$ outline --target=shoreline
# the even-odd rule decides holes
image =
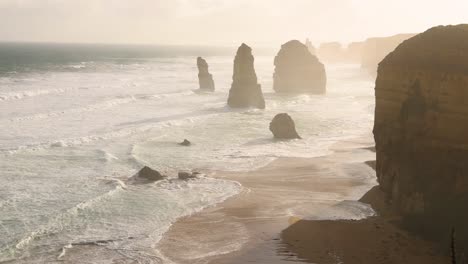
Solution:
[[[333,154],[312,158],[280,158],[262,168],[248,172],[215,172],[214,178],[233,180],[241,183],[244,189],[241,193],[213,207],[202,211],[191,216],[180,219],[171,226],[170,230],[166,232],[157,246],[162,255],[177,263],[243,263],[249,261],[260,263],[281,263],[283,258],[299,260],[288,252],[277,252],[279,248],[283,248],[279,233],[300,219],[345,219],[350,218],[359,219],[373,215],[371,207],[356,201],[369,189],[376,184],[374,171],[365,162],[374,158],[376,154],[365,148],[373,143],[366,139],[357,139],[337,143],[331,149]]]
[[[359,220],[347,220],[299,221],[281,232],[281,238],[287,250],[298,256],[307,263],[344,263],[348,264],[373,263],[395,264],[399,263],[426,264],[450,264],[451,260],[436,243],[425,240],[401,228],[401,219],[384,203],[385,195],[376,185],[359,200],[370,205],[375,209],[377,215]]]
[[[241,193],[217,205],[190,216],[177,220],[156,246],[163,256],[178,264],[193,263],[225,264],[246,263],[268,263],[279,264],[293,261],[305,263],[416,263],[449,263],[450,259],[437,249],[434,244],[423,240],[404,231],[397,226],[397,220],[385,206],[383,197],[376,187],[375,168],[375,153],[367,140],[338,142],[333,148],[333,154],[314,158],[279,158],[265,167],[254,171],[238,173],[228,172],[216,172],[215,178],[239,181],[245,189]],[[371,205],[375,210],[377,215],[372,215]]]

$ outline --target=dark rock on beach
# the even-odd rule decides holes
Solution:
[[[269,128],[271,132],[272,132],[275,138],[280,139],[299,139],[301,138],[298,134],[295,127],[295,124],[292,118],[286,113],[283,113],[276,115],[272,121],[271,122]]]

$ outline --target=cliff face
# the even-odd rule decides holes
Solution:
[[[311,54],[306,46],[297,40],[292,40],[283,45],[280,50],[274,61],[275,67],[273,88],[276,92],[289,93],[299,93],[303,92],[308,93],[324,93],[326,90],[326,75],[324,65],[319,61],[317,57]]]
[[[360,63],[361,61],[362,56],[364,47],[364,42],[351,42],[347,47],[344,53],[344,61],[352,63]]]
[[[322,43],[317,51],[317,54],[319,58],[323,61],[332,63],[339,62],[343,60],[343,54],[344,56],[342,44],[338,42],[328,42],[326,43]]]
[[[233,82],[229,92],[228,105],[235,108],[252,107],[263,109],[265,108],[265,103],[260,84],[257,83],[257,78],[254,66],[254,59],[251,48],[245,44],[242,44],[238,50],[234,61]]]
[[[391,52],[400,44],[404,41],[414,36],[414,34],[401,34],[389,37],[375,38],[370,38],[366,40],[362,49],[362,57],[361,64],[362,68],[367,69],[370,71],[375,73],[379,63]]]
[[[423,234],[443,241],[450,236],[450,231],[453,226],[457,233],[457,238],[464,249],[468,250],[468,164],[468,25],[433,28],[404,42],[384,59],[379,65],[375,91],[376,99],[374,134],[376,143],[377,159],[376,172],[381,189],[386,193],[388,200],[412,227]]]
[[[199,86],[201,90],[211,91],[215,91],[215,87],[212,75],[209,72],[208,67],[209,67],[207,62],[203,58],[199,57],[197,59],[197,66],[199,71],[198,75],[199,81]]]

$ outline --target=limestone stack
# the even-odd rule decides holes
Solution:
[[[252,49],[244,43],[238,48],[234,62],[233,81],[231,88],[229,92],[228,103],[229,107],[238,108],[251,107],[263,109],[265,108],[265,103],[260,84],[257,83],[257,78],[254,66],[254,58],[252,54]]]
[[[292,40],[283,45],[280,50],[274,61],[275,67],[273,88],[276,92],[285,93],[325,93],[326,89],[326,75],[324,65],[319,61],[317,57],[311,54],[306,46],[297,40]]]
[[[197,59],[197,65],[199,73],[198,72],[199,84],[200,90],[209,91],[214,91],[215,87],[213,79],[212,74],[209,73],[209,67],[207,62],[203,58],[199,57]]]
[[[380,63],[376,83],[376,103],[374,133],[377,155],[376,172],[381,189],[386,193],[388,200],[393,206],[415,230],[444,242],[449,238],[451,227],[456,229],[458,244],[468,251],[468,29],[468,25],[435,27],[402,43]]]

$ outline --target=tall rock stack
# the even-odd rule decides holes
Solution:
[[[280,50],[274,61],[275,66],[274,79],[274,83],[273,87],[276,92],[287,93],[325,93],[326,89],[326,78],[325,67],[318,59],[318,58],[310,53],[306,45],[297,40],[292,40],[283,45]]]
[[[209,73],[208,67],[209,67],[207,63],[203,58],[199,57],[197,59],[197,65],[199,73],[198,72],[199,84],[200,90],[209,91],[214,91],[215,87],[213,79],[212,74]]]
[[[263,109],[265,108],[265,103],[260,84],[257,83],[257,78],[254,67],[254,58],[252,54],[252,49],[244,43],[238,48],[234,62],[233,81],[231,88],[229,92],[228,105],[231,107],[236,108],[253,107]]]
[[[445,243],[450,236],[450,230],[454,227],[457,234],[457,244],[468,251],[468,29],[468,25],[435,27],[402,43],[380,63],[376,83],[376,103],[374,133],[377,155],[376,171],[380,187],[387,195],[388,200],[393,206],[415,230]]]

